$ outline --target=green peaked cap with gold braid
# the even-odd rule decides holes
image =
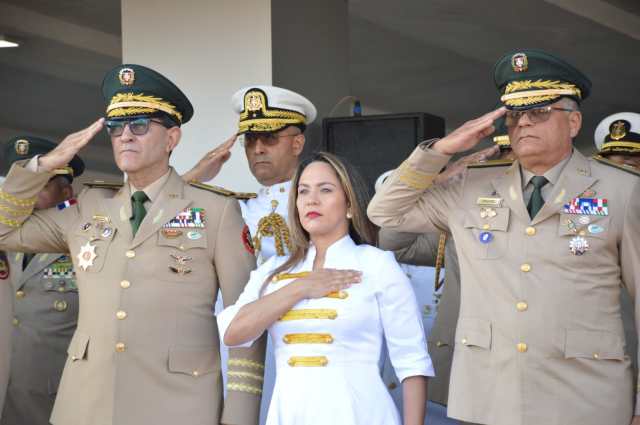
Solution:
[[[151,116],[164,113],[178,125],[188,122],[192,117],[194,112],[192,104],[183,92],[171,81],[155,70],[137,64],[123,64],[112,69],[105,75],[102,85],[102,93],[107,103],[106,116],[110,119],[124,118],[136,116]]]
[[[494,66],[494,82],[501,96],[501,101],[503,105],[512,110],[522,110],[549,105],[564,97],[572,98],[579,103],[589,96],[592,84],[588,77],[576,68],[564,61],[546,52],[528,49],[509,53],[502,57]]]

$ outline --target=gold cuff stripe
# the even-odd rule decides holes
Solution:
[[[0,187],[0,199],[15,206],[29,208],[34,206],[38,197],[26,198],[22,199],[10,194],[6,192]]]
[[[17,228],[21,227],[22,223],[18,221],[11,219],[5,217],[0,215],[0,223],[1,223],[10,227]]]
[[[433,180],[435,176],[426,174],[416,171],[409,166],[407,162],[404,162],[399,168],[400,175],[399,176],[399,180],[411,188],[422,191],[427,189],[431,185]]]
[[[302,272],[292,273],[281,273],[277,275],[272,278],[272,283],[275,283],[284,280],[291,279],[295,279],[302,278],[307,276],[312,272],[306,271]]]
[[[235,366],[251,368],[255,369],[264,370],[265,367],[264,364],[248,359],[244,359],[230,358],[228,361],[228,366]]]
[[[262,389],[260,388],[245,384],[244,383],[228,382],[227,385],[227,389],[230,391],[236,391],[249,393],[251,394],[258,395],[262,394]]]
[[[286,344],[331,344],[334,340],[331,334],[325,333],[295,333],[293,334],[285,334],[283,337],[283,342]]]
[[[294,367],[323,367],[328,364],[328,360],[326,356],[292,356],[288,361],[289,366]]]
[[[26,216],[30,215],[33,210],[32,208],[18,209],[11,208],[5,205],[0,204],[0,211],[6,212],[7,213],[13,216],[19,217]]]
[[[264,378],[263,376],[248,372],[238,371],[233,371],[229,370],[226,374],[230,377],[244,378],[253,379],[261,382],[265,379]]]
[[[141,111],[134,109],[137,108],[145,108],[164,112],[170,115],[177,117],[179,121],[182,121],[182,114],[178,111],[174,105],[158,97],[148,95],[131,93],[119,93],[113,96],[107,109],[107,116],[111,117],[113,116],[132,115]],[[118,110],[117,115],[113,111]],[[122,108],[133,108],[131,110]]]
[[[332,320],[336,319],[338,315],[336,310],[332,309],[299,309],[297,310],[291,310],[281,317],[279,320],[282,321],[305,320],[310,319],[327,319]]]
[[[640,142],[639,142],[617,141],[615,142],[608,142],[603,144],[602,149],[603,150],[612,147],[624,147],[631,148],[640,149]]]

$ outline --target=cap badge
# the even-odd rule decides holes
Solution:
[[[258,92],[248,92],[246,95],[246,102],[247,110],[252,111],[257,111],[262,109],[263,105],[263,95]]]
[[[610,134],[611,139],[615,140],[619,140],[626,136],[626,129],[625,122],[620,120],[615,122],[611,125]]]
[[[121,84],[127,86],[133,85],[135,81],[135,73],[133,69],[129,68],[122,68],[119,72],[118,77]]]
[[[517,53],[512,56],[511,65],[512,63],[512,68],[514,72],[524,72],[528,70],[528,59],[525,53]]]
[[[18,155],[27,155],[29,151],[29,147],[30,145],[29,141],[24,139],[20,139],[15,142],[15,150]]]

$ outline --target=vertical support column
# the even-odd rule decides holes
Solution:
[[[231,109],[230,96],[240,87],[250,84],[271,84],[272,78],[271,33],[271,4],[269,0],[245,0],[236,2],[225,0],[156,0],[152,2],[132,0],[122,0],[123,63],[136,63],[154,68],[170,79],[182,89],[194,105],[195,113],[193,119],[183,127],[182,141],[172,156],[171,163],[181,173],[187,171],[206,152],[224,141],[237,130],[237,115]],[[256,190],[257,183],[250,173],[242,146],[236,145],[233,149],[231,158],[215,180],[216,184],[240,191]]]

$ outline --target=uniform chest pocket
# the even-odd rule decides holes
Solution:
[[[469,242],[468,247],[474,258],[481,259],[497,259],[503,257],[506,253],[508,249],[509,235],[508,231],[509,225],[510,212],[509,208],[493,208],[477,207],[466,212],[464,223],[464,228],[468,230],[468,236],[473,237],[473,242]]]
[[[71,254],[74,258],[76,266],[75,273],[96,273],[101,271],[104,266],[108,253],[110,247],[117,230],[115,227],[107,227],[103,229],[88,228],[86,231],[82,225],[74,234],[77,246],[77,252]]]
[[[158,267],[156,267],[156,275],[159,279],[173,281],[197,281],[213,274],[212,261],[209,255],[207,235],[204,229],[172,229],[158,231],[157,246],[161,248],[158,251]]]

